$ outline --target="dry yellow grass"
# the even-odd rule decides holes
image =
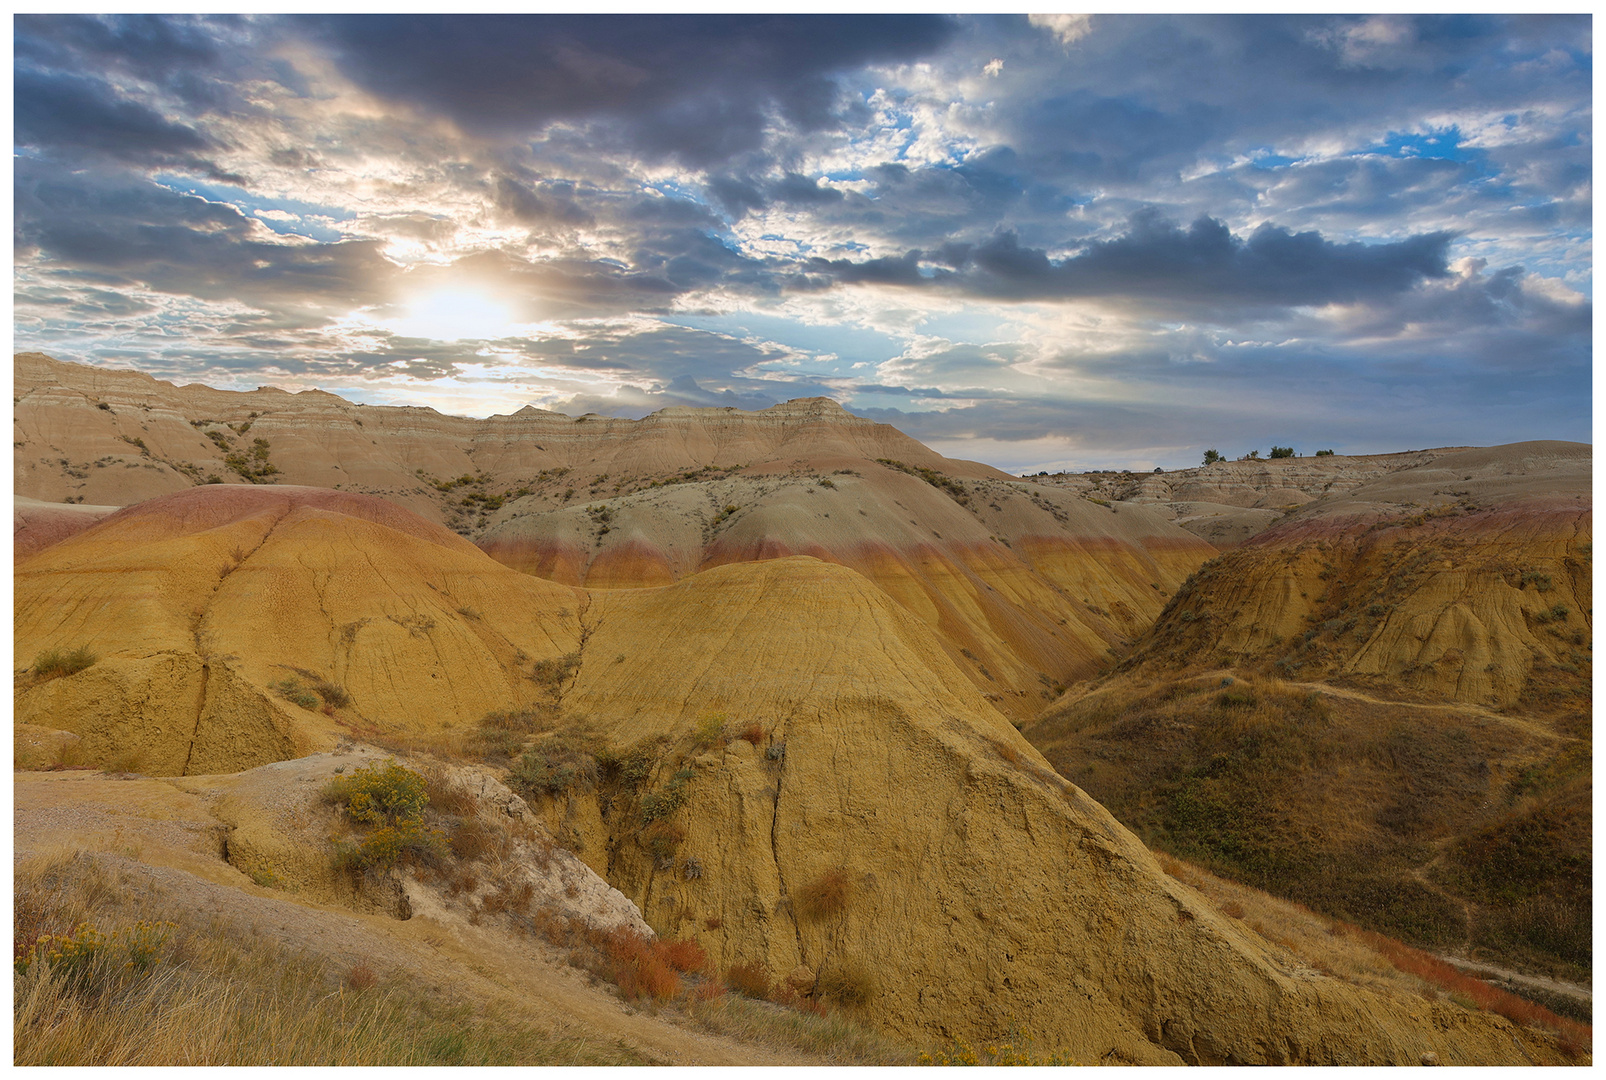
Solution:
[[[725,993],[710,1000],[691,1000],[686,1008],[693,1019],[710,1031],[735,1038],[745,1044],[800,1050],[840,1065],[915,1065],[917,1049],[863,1027],[837,1011],[823,1015]]]
[[[17,869],[14,932],[21,956],[32,956],[14,980],[14,1063],[20,1065],[214,1065],[643,1064],[646,1060],[625,1048],[594,1040],[558,1037],[482,1007],[430,997],[406,985],[378,982],[303,959],[271,943],[243,939],[220,928],[176,927],[143,970],[130,969],[113,949],[94,950],[75,967],[29,952],[44,934],[71,935],[85,922],[105,932],[161,915],[124,896],[118,882],[92,857],[60,852],[24,861]]]

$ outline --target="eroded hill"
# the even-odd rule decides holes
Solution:
[[[514,770],[580,855],[636,902],[654,929],[690,935],[719,959],[801,969],[893,1032],[982,1037],[1013,1021],[1085,1059],[1149,1062],[1416,1062],[1427,1052],[1447,1063],[1532,1061],[1513,1025],[1445,1003],[1381,995],[1297,966],[1158,867],[1150,853],[1096,803],[1053,773],[911,613],[857,571],[804,556],[722,566],[660,588],[585,592],[506,569],[446,530],[374,499],[323,491],[207,486],[122,511],[17,567],[17,656],[88,650],[93,662],[79,670],[18,673],[17,718],[76,731],[91,762],[137,749],[150,773],[226,772],[323,749],[349,732],[454,742],[486,711],[527,716],[535,745]],[[554,738],[570,740],[562,758],[542,756]]]
[[[1150,623],[1178,584],[1215,551],[1152,507],[1102,505],[1008,476],[982,464],[945,459],[893,428],[853,416],[828,399],[803,399],[751,414],[733,409],[666,409],[638,421],[550,413],[530,408],[481,420],[443,416],[428,409],[356,406],[321,391],[236,393],[160,382],[138,373],[100,370],[27,353],[16,358],[16,551],[34,552],[94,520],[89,504],[125,505],[198,487],[311,486],[382,497],[475,540],[498,560],[534,576],[595,589],[664,585],[713,566],[804,554],[859,570],[928,625],[978,689],[1013,719],[1024,721],[1070,683],[1093,675]]]
[[[1180,590],[1114,676],[1074,691],[1025,730],[1060,772],[1086,788],[1151,843],[1324,911],[1443,950],[1587,981],[1591,963],[1591,806],[1592,568],[1589,446],[1540,441],[1444,455],[1307,506],[1202,567]]]

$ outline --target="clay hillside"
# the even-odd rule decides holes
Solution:
[[[1588,701],[1542,673],[1566,663],[1587,687],[1587,448],[1486,451],[1454,517],[1400,473],[1302,510],[1225,555],[1151,505],[1102,500],[938,456],[906,436],[814,398],[761,411],[667,410],[637,422],[526,411],[481,421],[350,404],[321,392],[232,394],[22,355],[16,365],[15,755],[19,1030],[64,1032],[29,1044],[39,1063],[242,1061],[242,1047],[271,1044],[274,1063],[909,1064],[920,1060],[1176,1064],[1526,1064],[1588,1062],[1588,1026],[1472,981],[1370,929],[1411,929],[1346,909],[1342,922],[1247,885],[1307,900],[1303,878],[1264,876],[1219,843],[1152,820],[1205,730],[1247,747],[1289,727],[1407,747],[1454,746],[1453,784],[1422,788],[1396,817],[1379,818],[1371,787],[1332,822],[1347,777],[1381,788],[1403,774],[1314,750],[1297,791],[1262,785],[1286,830],[1327,837],[1346,860],[1385,831],[1424,887],[1527,927],[1533,896],[1489,900],[1504,847],[1549,828],[1564,846],[1588,823]],[[1164,683],[1173,700],[1206,677],[1198,714],[1164,718],[1162,740],[1086,703]],[[1437,586],[1390,537],[1460,562],[1489,640],[1478,646],[1448,576]],[[1584,475],[1583,501],[1506,476],[1512,453]],[[1463,658],[1507,665],[1480,684],[1427,648],[1442,621]],[[1536,946],[1520,956],[1577,982],[1588,966]],[[1398,617],[1413,629],[1370,652],[1348,644]],[[1390,718],[1350,724],[1342,693]],[[1221,704],[1223,679],[1252,689],[1250,705]],[[219,1024],[136,1022],[198,1009]],[[1293,603],[1286,619],[1231,590]],[[1570,904],[1550,876],[1539,901]],[[1151,744],[1175,765],[1144,771]],[[1318,630],[1297,650],[1292,619]]]
[[[1337,916],[1441,952],[1503,968],[1515,987],[1587,1019],[1587,991],[1558,992],[1551,978],[1588,986],[1592,957],[1592,579],[1590,446],[1537,442],[1417,457],[1417,463],[1302,506],[1198,569],[1113,674],[1073,690],[1024,730],[1064,776],[1084,787],[1152,845]]]

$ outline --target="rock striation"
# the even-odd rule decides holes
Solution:
[[[16,482],[19,495],[17,549],[31,553],[66,535],[76,510],[45,511],[37,502],[129,503],[209,485],[240,489],[306,485],[383,498],[473,539],[499,561],[528,574],[594,590],[665,585],[714,566],[803,554],[857,569],[937,632],[950,655],[997,708],[1022,722],[1073,681],[1093,675],[1148,626],[1177,585],[1216,549],[1170,522],[1163,506],[1097,503],[971,462],[945,459],[892,427],[853,416],[826,398],[801,399],[763,410],[669,408],[637,421],[590,416],[574,418],[530,408],[482,420],[443,416],[428,409],[357,406],[316,390],[293,394],[266,387],[246,394],[165,383],[136,372],[107,371],[24,353],[16,358]]]

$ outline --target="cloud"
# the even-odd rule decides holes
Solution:
[[[102,80],[63,74],[18,70],[14,76],[14,135],[17,145],[70,156],[94,153],[124,163],[194,169],[220,181],[240,179],[221,170],[204,155],[217,149],[213,140],[191,126],[170,121],[139,102],[124,99]]]
[[[1429,278],[1445,276],[1450,233],[1436,233],[1387,244],[1333,243],[1312,232],[1296,234],[1270,225],[1260,226],[1247,239],[1233,236],[1222,222],[1201,217],[1186,230],[1150,211],[1134,216],[1125,235],[1086,245],[1075,255],[1054,261],[1045,250],[1022,246],[1014,232],[1004,232],[979,245],[863,261],[812,259],[811,269],[841,282],[941,288],[1001,300],[1120,298],[1158,309],[1287,307],[1347,302],[1402,292]]]
[[[448,117],[471,134],[496,137],[532,135],[555,123],[608,118],[629,145],[645,153],[706,165],[761,145],[771,107],[788,123],[806,131],[834,126],[839,103],[833,73],[871,63],[908,61],[937,48],[954,33],[950,19],[934,16],[351,16],[312,17],[301,23],[328,43],[345,73],[372,92]]]
[[[313,318],[381,300],[397,269],[379,255],[378,244],[361,240],[319,245],[281,242],[257,222],[229,206],[172,191],[127,174],[88,175],[63,169],[47,162],[18,159],[14,172],[15,241],[20,257],[33,256],[52,268],[69,267],[78,275],[92,274],[104,282],[210,299],[235,300],[260,309],[294,308]]]
[[[1308,417],[1310,436],[1355,449],[1359,431],[1391,450],[1451,430],[1456,409],[1484,432],[1542,423],[1546,400],[1573,432],[1590,396],[1592,158],[1589,17],[682,17],[189,17],[64,15],[16,19],[15,291],[17,344],[241,386],[282,379],[374,395],[504,411],[529,399],[643,413],[666,404],[761,404],[821,392],[876,409],[945,446],[1163,449],[1186,439],[1305,439],[1304,430],[1256,429],[1257,416]],[[482,341],[400,337],[404,312],[457,295],[505,312]],[[473,322],[445,319],[426,332],[453,333]],[[1510,422],[1492,419],[1498,402],[1517,402]]]
[[[1092,16],[1087,14],[1054,13],[1052,14],[1032,14],[1027,17],[1031,25],[1047,30],[1063,44],[1069,46],[1092,33]]]

